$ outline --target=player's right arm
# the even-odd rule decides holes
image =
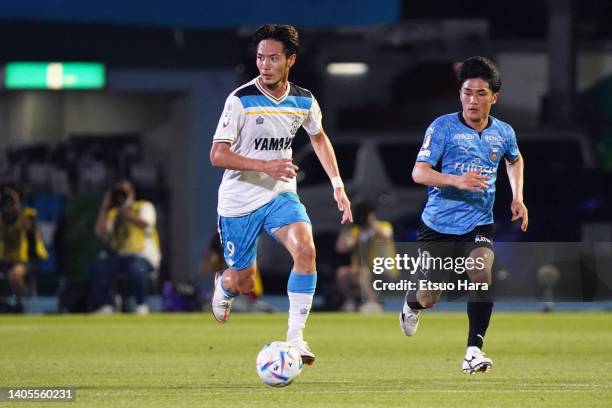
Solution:
[[[415,183],[442,188],[451,187],[463,190],[479,192],[484,192],[488,185],[486,181],[490,177],[482,175],[477,171],[473,171],[460,175],[442,173],[434,169],[442,158],[446,145],[444,125],[439,123],[443,118],[439,118],[427,128],[423,144],[417,156],[416,162],[412,172],[412,177]]]
[[[412,177],[415,183],[441,188],[452,187],[462,190],[466,190],[478,192],[484,192],[488,185],[487,181],[489,177],[482,175],[477,171],[471,171],[462,175],[457,175],[442,173],[437,171],[428,163],[417,161],[412,172]]]
[[[232,151],[230,147],[235,143],[238,136],[244,126],[245,118],[244,110],[239,98],[232,94],[227,99],[213,139],[213,144],[210,153],[210,158],[211,164],[215,167],[233,170],[262,172],[277,180],[286,181],[296,176],[298,170],[297,166],[293,164],[291,159],[285,159],[265,160],[250,158]]]
[[[251,171],[262,172],[277,180],[288,181],[296,176],[299,167],[292,163],[292,159],[280,159],[268,160],[252,159],[236,153],[230,150],[230,144],[226,142],[214,142],[210,152],[210,158],[211,164],[215,167],[234,170],[245,171]]]

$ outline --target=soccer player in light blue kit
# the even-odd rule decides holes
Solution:
[[[257,65],[260,75],[232,92],[228,98],[214,137],[210,157],[213,166],[226,169],[219,189],[218,224],[225,259],[229,268],[216,277],[211,309],[216,320],[222,323],[228,320],[233,299],[236,295],[249,293],[253,290],[258,236],[264,230],[284,246],[293,257],[293,266],[288,282],[289,311],[287,340],[299,350],[304,363],[310,365],[316,357],[303,338],[303,330],[311,308],[316,282],[315,247],[309,218],[296,193],[296,174],[298,167],[292,163],[292,140],[301,125],[308,133],[315,152],[331,181],[335,201],[342,214],[341,223],[352,222],[351,208],[339,172],[333,148],[321,124],[321,112],[318,104],[311,92],[288,81],[288,74],[295,62],[299,42],[297,32],[293,26],[268,24],[258,28],[253,37],[257,48]]]
[[[515,133],[511,126],[489,115],[498,98],[501,82],[497,67],[488,59],[478,56],[466,59],[462,64],[458,74],[462,111],[438,117],[427,129],[422,147],[418,154],[412,174],[414,182],[428,186],[429,196],[418,232],[417,241],[423,242],[420,251],[435,257],[446,257],[450,248],[453,257],[468,257],[476,261],[467,271],[470,282],[491,284],[491,270],[494,258],[493,245],[493,209],[496,174],[499,163],[504,159],[513,195],[511,206],[512,221],[522,219],[521,230],[526,232],[528,225],[528,213],[523,201],[523,173],[524,163],[518,148]],[[487,372],[492,366],[492,362],[482,351],[484,337],[489,324],[493,306],[492,298],[486,293],[473,291],[467,304],[469,327],[467,348],[462,367],[463,373]],[[418,327],[420,311],[434,306],[442,293],[438,290],[409,290],[399,318],[402,331],[408,336],[414,335]],[[418,273],[420,277],[430,280],[441,279],[440,272],[432,269],[422,268]]]

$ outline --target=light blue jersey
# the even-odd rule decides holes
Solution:
[[[447,234],[464,234],[472,231],[475,227],[493,223],[493,206],[495,198],[495,184],[498,166],[503,156],[512,162],[518,158],[519,154],[515,133],[512,126],[489,115],[489,125],[480,133],[466,124],[458,112],[439,117],[428,127],[422,147],[417,156],[417,162],[424,162],[446,174],[461,175],[474,170],[480,170],[481,174],[489,176],[487,189],[483,192],[464,191],[451,187],[446,188],[428,187],[429,198],[422,215],[423,222],[433,230]]]

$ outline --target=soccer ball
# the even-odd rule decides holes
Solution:
[[[257,372],[262,381],[268,385],[278,387],[283,387],[289,385],[301,372],[303,366],[301,357],[299,351],[289,343],[285,342],[275,341],[265,345],[259,353],[257,357],[256,364]]]

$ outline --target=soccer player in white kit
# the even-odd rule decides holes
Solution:
[[[351,208],[339,172],[334,150],[321,124],[322,115],[318,104],[311,92],[288,82],[288,74],[295,62],[299,44],[298,33],[293,26],[268,24],[258,28],[253,37],[257,50],[256,62],[260,75],[232,92],[228,97],[214,137],[210,157],[213,166],[226,169],[219,189],[218,204],[219,221],[218,226],[225,259],[229,268],[216,276],[212,305],[213,316],[222,323],[228,320],[233,299],[236,295],[249,293],[253,289],[256,266],[256,249],[259,235],[264,230],[288,250],[293,260],[293,267],[288,280],[289,311],[287,341],[298,348],[305,364],[313,364],[315,356],[303,338],[303,331],[311,307],[316,285],[315,249],[310,220],[296,193],[296,173],[299,169],[292,161],[292,140],[301,125],[308,133],[315,152],[331,181],[335,202],[342,213],[341,223],[352,222]]]

